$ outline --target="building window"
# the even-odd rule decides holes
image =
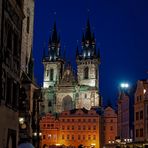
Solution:
[[[143,129],[141,127],[140,132],[140,137],[143,137]]]
[[[46,125],[46,124],[44,124],[43,126],[45,129]]]
[[[46,139],[46,135],[43,135],[43,139]]]
[[[112,125],[110,128],[111,132],[113,129]]]
[[[8,76],[7,81],[7,87],[6,96],[7,94],[6,99],[6,103],[10,105],[12,102],[11,98],[12,100],[12,94],[11,96],[12,92],[12,85],[11,80]]]
[[[78,122],[81,122],[81,119],[78,119]]]
[[[96,122],[96,119],[93,119],[93,122]]]
[[[74,119],[72,119],[72,122],[74,122]]]
[[[50,69],[50,81],[53,81],[54,71],[53,69]]]
[[[91,136],[89,134],[88,136],[88,140],[91,140]]]
[[[136,137],[139,137],[139,129],[136,129]]]
[[[91,128],[92,127],[88,126],[88,130],[91,130]]]
[[[51,134],[48,134],[48,139],[51,139],[52,135],[51,137]]]
[[[62,135],[62,139],[64,139],[64,135]]]
[[[52,106],[52,102],[50,100],[48,103],[48,107],[51,107]]]
[[[10,28],[8,32],[7,39],[7,48],[10,50],[12,50],[12,29]]]
[[[78,130],[81,130],[81,126],[78,126]]]
[[[143,119],[143,111],[140,111],[140,119]]]
[[[19,51],[18,50],[18,36],[15,32],[14,34],[13,37],[14,35],[13,40],[13,53],[14,55],[18,55]]]
[[[49,74],[49,70],[46,71],[46,75],[48,78]]]
[[[93,140],[96,140],[96,135],[93,135]]]
[[[74,126],[72,124],[72,130],[74,130]]]
[[[78,134],[78,140],[82,139],[81,138],[80,134],[79,136]]]
[[[83,135],[83,140],[85,140],[85,135]]]
[[[62,126],[62,130],[66,129],[64,128],[66,127]]]
[[[51,125],[47,124],[47,128],[50,128],[50,126]]]
[[[106,128],[105,127],[104,125],[104,132]]]
[[[139,120],[139,112],[136,112],[136,120]]]
[[[88,79],[88,75],[89,69],[90,68],[86,67],[84,69],[84,79]]]
[[[96,130],[96,126],[93,126],[93,130]]]
[[[87,120],[83,119],[83,123],[84,122]]]
[[[86,129],[84,124],[83,129],[84,131]]]
[[[65,122],[65,119],[62,119],[63,122]]]
[[[91,119],[88,119],[88,122],[91,122]]]
[[[70,129],[68,125],[67,128],[68,131]]]
[[[72,140],[74,140],[74,135],[72,135]]]
[[[27,33],[29,33],[30,25],[30,18],[31,17],[27,16],[27,24],[26,29]]]
[[[67,140],[69,140],[69,135],[67,135]]]

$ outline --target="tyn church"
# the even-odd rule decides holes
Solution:
[[[70,63],[67,63],[65,59],[62,57],[61,53],[60,40],[59,36],[57,32],[56,24],[54,24],[53,30],[49,42],[48,51],[48,55],[44,55],[43,59],[44,71],[44,77],[42,91],[44,101],[41,105],[41,112],[46,113],[50,112],[53,113],[59,113],[63,111],[81,108],[84,108],[88,110],[93,107],[101,107],[101,99],[99,93],[99,72],[100,56],[99,51],[96,50],[96,43],[95,39],[94,34],[91,30],[90,23],[88,19],[86,26],[86,31],[83,33],[81,45],[81,50],[79,50],[77,46],[76,53],[76,57],[77,71],[75,74]]]

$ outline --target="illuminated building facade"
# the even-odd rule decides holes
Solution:
[[[101,148],[100,143],[100,119],[100,115],[97,113],[95,108],[93,108],[89,110],[87,110],[83,108],[84,109],[77,109],[68,111],[64,111],[55,117],[51,113],[47,113],[40,121],[40,129],[42,134],[41,147],[42,148],[46,146],[52,147],[57,145],[58,146],[70,146],[74,148],[76,148],[81,145],[85,147],[92,147]]]
[[[117,136],[117,114],[114,109],[110,106],[107,106],[104,110],[103,121],[102,119],[103,124],[101,125],[104,127],[102,127],[104,135],[103,142],[104,145],[113,144],[117,142],[115,141]]]
[[[135,133],[134,131],[135,135],[135,142],[140,142],[147,143],[147,148],[148,146],[148,80],[138,80],[137,85],[136,91],[135,94],[134,112],[134,121]]]
[[[17,147],[18,139],[18,107],[19,92],[20,84],[20,71],[21,51],[22,29],[22,22],[24,17],[23,8],[23,0],[0,0],[0,32],[0,64],[0,111],[1,115],[0,126],[0,147]]]
[[[94,35],[91,31],[89,20],[88,20],[86,28],[86,31],[82,38],[82,48],[81,53],[77,47],[76,51],[76,55],[77,71],[78,72],[74,73],[72,66],[64,60],[61,53],[60,41],[56,28],[56,24],[54,24],[54,26],[51,38],[49,40],[49,44],[48,55],[44,55],[43,61],[44,67],[44,74],[43,87],[42,89],[44,102],[41,107],[41,112],[47,113],[50,112],[54,113],[56,112],[60,112],[73,109],[76,108],[83,108],[83,107],[89,110],[92,106],[94,106],[98,107],[102,104],[99,102],[101,102],[99,94],[99,71],[100,57],[99,52],[96,51],[96,44]]]
[[[120,95],[119,93],[118,106],[118,127],[117,125],[118,131],[118,138],[123,142],[128,143],[134,141],[134,124],[133,126],[134,118],[134,87],[132,88],[121,88]]]

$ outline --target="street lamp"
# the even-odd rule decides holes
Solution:
[[[38,148],[40,147],[40,141],[42,134],[40,131],[39,123],[40,119],[39,114],[39,108],[40,102],[44,101],[42,99],[41,90],[40,89],[36,89],[34,92],[34,97],[33,95],[34,101],[34,111],[33,116],[35,121],[34,122],[33,128],[34,132],[33,134],[35,141],[34,142],[36,143],[34,143],[37,147]]]

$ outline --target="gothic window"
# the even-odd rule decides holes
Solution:
[[[86,67],[84,69],[84,79],[88,79],[88,75],[89,69],[90,68]]]
[[[31,17],[27,16],[27,24],[26,29],[27,33],[29,33],[30,23],[30,18]]]
[[[50,81],[53,81],[54,71],[53,69],[50,69]]]
[[[48,103],[49,108],[50,107],[52,106],[52,102],[50,100]]]
[[[64,98],[63,97],[63,101],[62,104],[64,112],[66,110],[71,110],[72,108],[72,99],[69,95],[67,96]]]

